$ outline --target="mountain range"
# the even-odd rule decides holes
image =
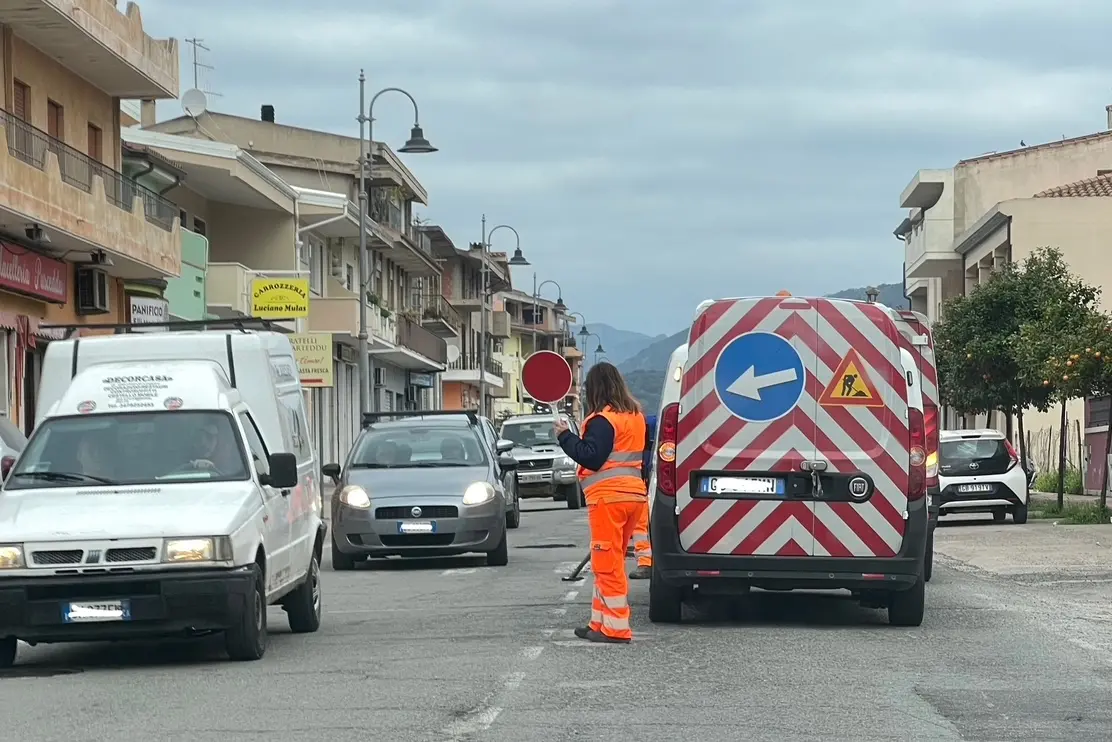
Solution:
[[[601,323],[587,324],[587,331],[598,337],[583,338],[578,335],[579,327],[575,328],[577,344],[584,353],[584,374],[595,360],[595,350],[600,344],[604,352],[598,355],[600,359],[615,364],[621,370],[634,394],[649,413],[654,415],[658,407],[668,360],[675,349],[686,341],[689,328],[684,328],[672,334],[649,335],[620,329]],[[878,284],[879,293],[877,301],[891,307],[903,307],[907,305],[902,283]],[[866,287],[856,287],[831,294],[827,297],[865,300]]]

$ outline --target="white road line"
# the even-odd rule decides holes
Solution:
[[[566,593],[563,599],[565,602],[569,602],[574,601],[577,596],[579,591],[573,590]]]
[[[441,733],[450,742],[461,742],[487,730],[492,726],[504,709],[503,703],[507,695],[521,685],[525,678],[525,673],[516,672],[505,675],[501,687],[461,718],[446,726]]]
[[[477,572],[477,568],[456,568],[454,569],[450,569],[444,570],[441,574],[442,576],[463,575],[473,574]]]
[[[543,644],[542,645],[526,647],[521,651],[526,660],[535,660],[544,650]]]
[[[561,616],[567,613],[567,608],[553,608],[555,609],[550,609],[550,613],[557,616]]]

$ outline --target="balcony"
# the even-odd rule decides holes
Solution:
[[[408,370],[422,372],[436,372],[443,371],[447,360],[447,348],[444,340],[434,335],[406,317],[398,317],[396,324],[397,344],[390,348],[372,350],[372,354],[391,364]]]
[[[505,339],[511,337],[511,323],[509,313],[504,311],[494,311],[491,315],[489,326],[490,333],[493,337]]]
[[[150,277],[154,274],[178,276],[181,268],[177,206],[104,164],[73,148],[4,110],[0,110],[0,226],[19,234],[27,223],[40,223],[51,239],[53,248],[66,252],[89,252],[101,249],[111,253],[115,264],[110,272],[124,278]]]
[[[0,5],[0,24],[10,26],[15,34],[66,68],[72,70],[108,95],[123,99],[168,99],[177,97],[179,90],[179,49],[176,39],[157,40],[145,33],[138,5],[129,2],[125,13],[118,10],[115,3],[108,0],[4,0]]]
[[[480,365],[478,355],[475,351],[468,351],[447,364],[447,368],[441,379],[446,382],[455,382],[478,383]],[[485,370],[483,376],[486,384],[493,389],[505,387],[503,365],[488,355],[484,366]]]
[[[371,187],[369,191],[368,214],[373,221],[388,232],[392,242],[391,249],[385,256],[413,275],[438,275],[442,271],[433,254],[430,238],[422,232],[418,226],[407,221],[404,210],[389,195],[389,189]]]
[[[430,332],[441,338],[458,338],[463,330],[463,319],[459,312],[442,296],[438,294],[429,294],[416,296],[416,307],[420,317],[421,325]]]
[[[310,309],[308,321],[308,331],[313,332],[330,333],[336,342],[353,345],[358,337],[359,327],[359,303],[357,297],[353,294],[349,297],[311,297],[310,302]]]

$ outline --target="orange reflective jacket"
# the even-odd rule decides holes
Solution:
[[[583,421],[584,434],[590,421],[596,417],[604,417],[614,429],[614,443],[613,448],[602,468],[594,471],[578,466],[578,476],[587,505],[603,501],[639,500],[647,497],[647,487],[641,472],[646,436],[646,421],[642,413],[619,413],[607,406],[603,411],[589,416]]]

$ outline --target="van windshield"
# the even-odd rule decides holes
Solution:
[[[6,480],[4,490],[115,484],[129,485],[197,481],[224,481],[247,480],[249,476],[240,436],[229,414],[215,411],[161,411],[137,413],[112,413],[48,419],[36,430]]]

